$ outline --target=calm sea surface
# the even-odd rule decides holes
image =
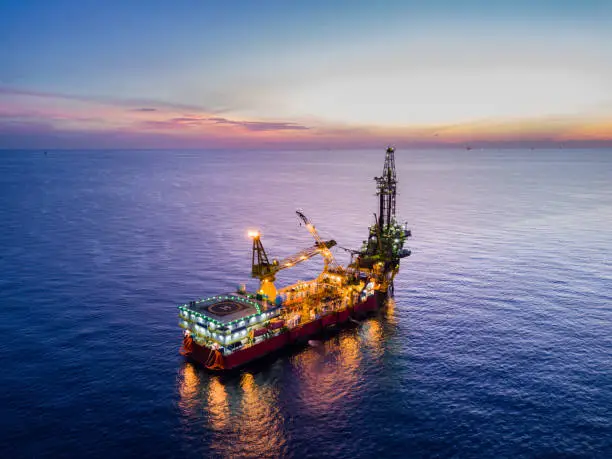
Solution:
[[[221,377],[206,373],[177,354],[181,341],[176,304],[204,296],[229,291],[249,279],[251,247],[245,231],[260,228],[265,248],[273,255],[282,257],[312,244],[309,234],[298,224],[293,211],[301,206],[325,238],[334,238],[343,247],[359,247],[376,210],[373,176],[381,174],[385,150],[374,151],[284,152],[139,151],[91,152],[0,152],[0,453],[2,457],[341,457],[345,458],[430,457],[612,457],[612,151],[397,151],[399,187],[398,212],[413,230],[412,256],[404,260],[396,282],[395,299],[382,314],[330,337],[321,347],[306,347],[251,366],[241,373]],[[318,259],[280,274],[278,285],[315,275],[322,265]]]

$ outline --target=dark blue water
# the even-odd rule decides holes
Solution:
[[[376,208],[372,177],[381,173],[384,151],[365,152],[48,152],[1,152],[0,157],[0,407],[0,449],[3,457],[419,457],[612,457],[612,151],[397,151],[400,192],[397,210],[413,227],[412,256],[404,261],[396,283],[395,301],[380,315],[330,338],[322,348],[309,348],[249,367],[242,373],[221,377],[203,372],[177,354],[181,340],[176,303],[234,289],[250,272],[249,228],[260,228],[267,250],[281,257],[313,244],[307,232],[297,224],[293,210],[301,206],[323,234],[350,248],[360,246]],[[316,274],[321,261],[301,265],[279,277],[279,285]]]

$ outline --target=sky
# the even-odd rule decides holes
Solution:
[[[400,147],[449,146],[612,146],[612,0],[535,0],[307,1],[105,0],[0,0],[0,148],[16,149],[193,148],[367,148],[390,144]]]

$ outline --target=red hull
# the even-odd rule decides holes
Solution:
[[[346,309],[337,313],[338,315],[338,323],[344,323],[348,321],[351,314],[353,310],[352,306],[351,308]]]
[[[338,317],[336,312],[334,312],[325,316],[324,315],[321,319],[320,318],[322,327],[327,327],[332,326],[336,324],[338,320]]]
[[[185,346],[187,356],[201,363],[209,369],[224,370],[234,369],[271,353],[293,343],[302,343],[323,330],[338,323],[346,323],[351,316],[361,317],[372,311],[376,311],[380,307],[375,296],[371,296],[365,301],[345,310],[327,315],[309,322],[249,347],[224,356],[218,352],[192,342]]]
[[[356,304],[353,309],[351,316],[358,317],[362,317],[366,316],[370,312],[375,311],[379,308],[378,302],[375,296],[370,296],[366,301]]]
[[[223,357],[224,361],[224,369],[230,369],[241,366],[246,363],[284,347],[290,343],[290,332],[286,332],[273,337],[247,348]]]

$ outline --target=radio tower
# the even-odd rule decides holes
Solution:
[[[387,227],[395,220],[396,206],[396,194],[397,184],[394,155],[395,149],[389,146],[386,151],[385,164],[384,162],[383,175],[380,177],[374,177],[377,184],[377,191],[376,195],[379,196],[379,208],[378,225],[381,232],[386,225]]]

